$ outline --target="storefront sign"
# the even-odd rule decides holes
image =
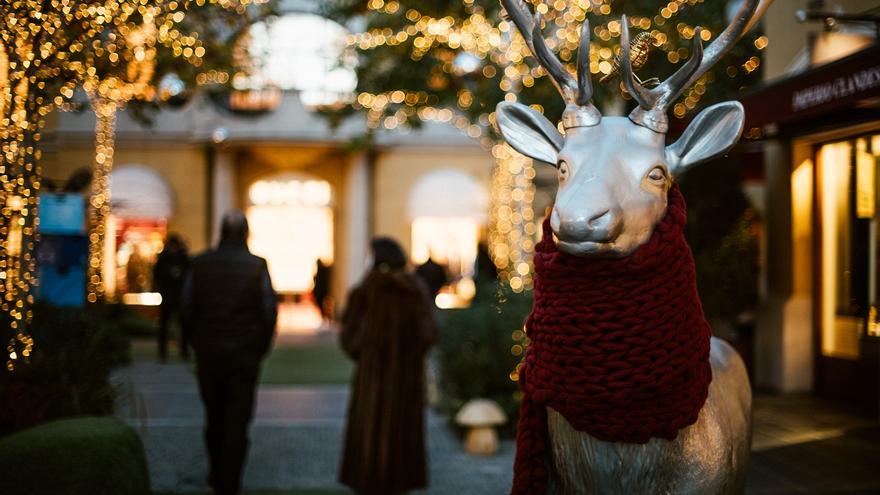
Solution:
[[[792,112],[797,112],[838,100],[880,86],[880,64],[857,72],[851,75],[839,77],[831,81],[824,82],[804,89],[795,91],[792,96],[791,103]]]
[[[880,96],[880,45],[874,45],[855,54],[808,71],[756,89],[745,94],[740,100],[746,111],[746,129],[763,128],[772,124],[784,125],[803,122],[807,119],[855,108],[860,102]]]

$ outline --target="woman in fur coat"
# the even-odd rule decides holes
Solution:
[[[372,269],[350,295],[344,316],[341,343],[344,350],[356,363],[352,386],[340,480],[362,495],[392,495],[427,486],[424,414],[424,358],[436,335],[432,304],[422,283],[406,270],[406,258],[400,246],[392,239],[378,238],[371,243],[374,262]]]

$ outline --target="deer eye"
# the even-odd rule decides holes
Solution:
[[[666,180],[666,172],[664,168],[660,166],[656,166],[648,173],[648,177],[651,181],[663,184]]]
[[[570,169],[569,165],[565,160],[561,160],[558,165],[558,176],[560,182],[564,182],[568,178],[570,173]]]

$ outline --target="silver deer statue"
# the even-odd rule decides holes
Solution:
[[[624,257],[648,240],[667,210],[667,192],[674,179],[693,166],[724,154],[738,141],[744,125],[744,110],[740,103],[731,101],[715,104],[699,113],[676,142],[666,146],[667,108],[730,49],[770,5],[768,0],[743,0],[733,22],[704,50],[698,27],[693,37],[692,56],[671,77],[650,90],[641,85],[633,73],[629,50],[621,49],[621,80],[638,105],[628,117],[603,117],[591,102],[592,90],[589,67],[590,31],[587,21],[582,26],[576,78],[547,46],[541,32],[541,19],[533,15],[522,0],[501,0],[505,10],[561,94],[566,105],[562,119],[563,134],[539,112],[519,103],[502,102],[497,106],[496,122],[507,143],[525,156],[557,166],[559,186],[550,221],[554,239],[559,251],[582,257]],[[645,444],[606,442],[574,429],[561,414],[548,408],[548,425],[553,464],[551,486],[564,494],[611,493],[672,493],[707,494],[742,492],[750,450],[751,392],[745,367],[739,355],[725,342],[712,337],[710,359],[713,376],[706,401],[696,423],[682,429],[674,441],[653,438]],[[621,47],[630,47],[630,36],[626,17],[621,20]]]

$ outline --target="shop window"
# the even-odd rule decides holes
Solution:
[[[251,185],[248,191],[249,206],[246,213],[250,227],[249,245],[252,252],[267,259],[274,287],[278,291],[284,293],[302,294],[311,291],[316,263],[319,258],[328,265],[333,263],[333,227],[332,190],[328,182],[296,174],[280,174],[267,179],[257,181]]]
[[[818,152],[820,189],[821,255],[821,347],[823,355],[849,359],[859,359],[861,338],[878,335],[877,312],[878,247],[877,238],[878,219],[876,210],[878,157],[880,153],[880,137],[875,136],[823,145]]]
[[[411,219],[411,260],[414,265],[421,265],[430,259],[446,268],[449,282],[435,298],[439,308],[465,307],[475,295],[474,272],[478,244],[488,212],[488,195],[482,185],[465,173],[454,170],[441,170],[430,173],[417,182],[410,193],[408,213]]]
[[[473,278],[479,238],[480,227],[475,219],[464,217],[418,217],[412,222],[412,260],[415,265],[421,265],[430,259],[446,268],[451,282],[436,296],[437,307],[448,308],[465,306],[475,294],[475,288]]]
[[[118,166],[111,174],[110,180],[112,211],[106,227],[105,259],[104,268],[105,291],[127,304],[146,305],[159,305],[162,296],[155,292],[152,277],[152,268],[167,234],[167,224],[172,212],[172,197],[170,188],[162,177],[149,167],[137,165]]]
[[[877,210],[877,206],[880,201],[880,188],[878,184],[880,173],[880,134],[864,140],[867,146],[858,163],[857,192],[859,197],[860,215],[869,219],[870,225],[869,229],[868,292],[868,301],[867,336],[880,339],[880,311],[878,307],[880,303],[880,264],[880,241],[877,236],[880,232],[880,215]]]

